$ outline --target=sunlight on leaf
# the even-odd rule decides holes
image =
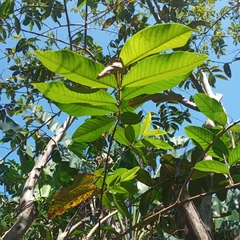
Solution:
[[[204,160],[202,161],[197,163],[194,167],[194,169],[195,169],[205,172],[210,172],[226,174],[228,173],[228,169],[226,165],[221,162],[212,160]]]

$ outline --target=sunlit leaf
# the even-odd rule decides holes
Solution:
[[[194,142],[204,150],[208,147],[209,144],[213,141],[214,137],[213,133],[209,130],[208,129],[196,126],[187,126],[186,128],[185,126],[185,131],[188,137],[194,140]],[[209,155],[219,158],[219,157],[223,158],[223,154],[228,155],[228,150],[226,146],[221,140],[222,139],[218,139],[214,144],[213,146],[208,152]]]
[[[166,142],[159,139],[151,138],[145,138],[141,140],[143,141],[142,142],[145,146],[150,147],[152,147],[160,149],[167,150],[173,149],[171,145],[170,145]]]
[[[150,127],[151,123],[151,114],[149,111],[143,120],[142,124],[141,133],[144,137],[145,133],[147,133]]]
[[[95,180],[96,175],[84,173],[85,174],[79,174],[75,177],[72,185],[60,189],[54,194],[52,198],[53,202],[48,211],[48,215],[50,219],[54,219],[58,216],[62,215],[65,211],[78,205],[90,197],[97,189],[96,185],[93,182],[94,178]]]
[[[146,57],[160,52],[166,50],[183,46],[186,44],[191,34],[191,29],[183,25],[177,24],[161,24],[152,26],[141,31],[136,34],[129,39],[124,45],[120,53],[120,57],[122,60],[125,66],[129,65]]]
[[[195,169],[205,172],[210,172],[226,174],[228,173],[228,169],[226,165],[221,162],[212,160],[204,160],[202,161],[197,163],[194,167],[194,169]]]
[[[107,105],[116,104],[116,103],[115,99],[111,97],[109,93],[100,89],[93,89],[79,88],[81,87],[76,88],[67,86],[64,83],[60,82],[51,82],[49,83],[32,83],[32,85],[36,87],[40,92],[48,98],[58,103],[66,104],[73,103],[82,103],[96,105]]]
[[[149,131],[142,135],[146,137],[147,136],[157,136],[166,134],[167,132],[163,130],[157,129],[153,129]]]
[[[96,106],[88,104],[74,103],[70,104],[56,104],[60,110],[61,110],[72,116],[78,117],[83,116],[94,116],[103,115],[115,112],[117,112],[117,107],[114,105],[100,105]]]
[[[231,166],[236,163],[236,162],[240,160],[240,145],[237,145],[231,152],[229,155],[228,162],[230,166]]]
[[[58,51],[36,51],[35,53],[37,57],[38,57],[45,67],[52,71],[61,75],[74,82],[91,87],[100,88],[117,88],[116,82],[115,78],[111,75],[98,80],[97,77],[100,72],[106,67],[85,57],[76,53],[66,50],[60,50]]]
[[[201,112],[207,116],[207,117],[223,126],[225,126],[227,122],[227,116],[221,104],[215,99],[210,97],[205,94],[201,93],[198,93],[194,95],[194,101]]]
[[[174,52],[169,54],[154,55],[143,60],[133,67],[131,69],[125,76],[123,80],[122,86],[127,87],[136,87],[143,86],[143,89],[147,85],[157,82],[161,82],[163,86],[164,85],[169,83],[166,83],[177,76],[181,76],[191,72],[194,68],[201,64],[206,59],[206,55],[200,55],[200,56],[195,53],[183,52]],[[124,97],[125,95],[123,90]]]
[[[84,123],[74,132],[73,137],[72,137],[74,141],[79,142],[91,142],[97,139],[104,133],[110,130],[114,123],[116,119],[117,118],[105,116],[99,116],[99,117],[88,119],[86,119]]]

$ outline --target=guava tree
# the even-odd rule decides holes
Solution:
[[[226,111],[220,102],[223,95],[213,93],[211,87],[215,86],[217,80],[226,77],[217,73],[222,71],[231,78],[231,65],[239,60],[238,55],[220,67],[212,66],[210,56],[211,48],[219,58],[226,52],[221,20],[227,18],[229,22],[228,32],[236,46],[239,41],[237,18],[239,2],[231,2],[216,13],[214,9],[216,1],[201,2],[167,1],[154,2],[148,1],[80,1],[76,3],[65,1],[26,1],[18,2],[5,0],[0,7],[2,19],[1,40],[5,44],[11,35],[16,47],[6,48],[5,60],[12,65],[8,68],[13,72],[1,82],[2,95],[7,102],[2,105],[1,114],[2,144],[10,143],[10,149],[1,161],[1,183],[5,186],[1,201],[2,216],[1,229],[3,239],[76,239],[163,239],[168,238],[201,239],[222,239],[232,235],[237,236],[238,220],[237,216],[239,179],[238,174],[239,147],[238,142],[239,120],[229,123]],[[99,26],[114,35],[104,51],[91,36],[90,27]],[[179,136],[177,131],[185,121],[192,122],[189,109],[200,112],[207,118],[204,126],[185,126],[185,132],[188,138]],[[189,100],[174,90],[175,85],[183,89],[194,89],[195,93]],[[145,103],[151,100],[156,103],[156,110],[146,110]],[[57,38],[61,28],[66,28],[67,40]],[[59,115],[69,115],[61,126],[57,120]],[[23,125],[17,124],[13,119],[17,115],[22,117]],[[183,154],[176,153],[191,143],[191,150],[185,150]],[[66,132],[71,125],[74,130],[71,138]],[[83,23],[75,21],[75,13]],[[12,159],[15,150],[17,159]]]

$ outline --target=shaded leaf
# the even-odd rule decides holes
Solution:
[[[223,67],[225,73],[230,79],[232,75],[231,76],[231,72],[230,65],[227,63],[225,63]]]
[[[129,65],[146,57],[153,54],[159,53],[159,52],[173,48],[184,46],[187,42],[191,34],[191,29],[183,25],[177,24],[161,24],[153,26],[144,29],[140,31],[130,38],[124,45],[120,53],[120,57],[122,60],[125,66]]]
[[[109,18],[104,22],[103,27],[105,29],[111,26],[116,20],[116,16],[112,16],[114,17]]]
[[[91,142],[97,139],[104,133],[110,130],[114,123],[116,119],[117,118],[105,116],[99,116],[99,117],[88,119],[86,119],[84,123],[75,131],[72,137],[74,141],[79,142]]]
[[[194,101],[201,112],[207,116],[207,117],[215,122],[219,123],[220,125],[225,126],[227,123],[227,116],[221,104],[215,99],[210,97],[205,94],[201,93],[198,93],[194,95]]]
[[[204,160],[202,161],[197,163],[194,167],[194,169],[195,169],[205,172],[212,172],[217,173],[228,174],[228,169],[226,165],[218,161],[210,160]]]
[[[144,169],[139,169],[138,173],[136,177],[137,180],[143,183],[148,186],[152,186],[152,180],[150,175],[149,172]]]
[[[48,211],[48,215],[50,219],[53,219],[63,214],[65,211],[78,205],[90,197],[97,189],[96,185],[93,182],[94,178],[95,180],[96,175],[92,174],[88,174],[84,173],[85,174],[79,174],[75,176],[74,180],[72,185],[60,189],[54,194],[52,198],[53,202]]]
[[[124,124],[129,124],[129,125],[133,124],[137,124],[137,123],[141,122],[141,117],[135,113],[131,112],[125,112],[121,114],[120,119]]]
[[[117,125],[116,131],[114,137],[115,140],[120,143],[126,146],[130,146],[131,144],[127,138],[126,138],[124,129],[122,127],[118,126]]]

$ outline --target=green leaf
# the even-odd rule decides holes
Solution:
[[[158,139],[152,138],[145,138],[141,140],[143,141],[142,142],[145,146],[149,147],[160,148],[158,149],[169,150],[174,148],[166,142]]]
[[[213,133],[209,130],[208,129],[196,126],[187,126],[186,128],[185,126],[185,131],[188,137],[194,140],[196,144],[198,144],[204,151],[212,141],[214,138],[214,137]],[[228,150],[224,143],[220,140],[222,139],[218,139],[214,144],[212,148],[208,151],[208,154],[214,157],[220,158],[219,157],[223,158],[223,153],[226,155],[228,155]]]
[[[61,110],[72,116],[78,117],[83,116],[95,116],[108,114],[117,112],[117,107],[114,105],[100,105],[96,106],[88,104],[74,103],[70,103],[72,104],[56,104],[60,110]]]
[[[118,210],[123,216],[127,217],[129,213],[128,210],[128,209],[125,203],[123,202],[125,201],[122,201],[120,202],[115,195],[116,194],[112,194],[113,199],[113,203],[114,203]]]
[[[195,169],[205,172],[212,172],[217,173],[228,174],[228,169],[226,165],[218,161],[210,160],[204,160],[202,161],[197,163],[194,167],[194,169]]]
[[[141,122],[141,117],[135,113],[131,112],[125,112],[121,114],[120,119],[124,124],[130,124],[128,125],[136,124],[140,122]]]
[[[163,130],[157,129],[153,129],[149,131],[142,135],[145,136],[157,136],[166,134],[167,132]]]
[[[35,51],[36,56],[40,59],[44,66],[53,72],[57,73],[68,79],[77,83],[91,87],[100,88],[117,88],[116,79],[111,75],[98,80],[97,79],[98,74],[106,67],[85,57],[73,52],[67,50],[63,50],[55,51],[49,50],[51,51]]]
[[[133,180],[131,179],[135,178],[136,175],[140,168],[141,167],[137,166],[133,168],[124,172],[121,176],[121,182],[128,181]]]
[[[138,173],[136,177],[137,180],[143,183],[148,186],[152,186],[152,180],[150,175],[149,172],[144,169],[139,169]]]
[[[114,135],[114,139],[121,144],[125,145],[126,146],[130,146],[131,144],[127,138],[126,138],[124,129],[122,127],[118,126],[117,125],[116,131]]]
[[[145,133],[147,133],[150,127],[151,123],[151,114],[149,111],[146,116],[143,120],[142,124],[141,133],[144,137]]]
[[[227,122],[227,116],[221,104],[215,99],[210,97],[205,94],[201,93],[198,93],[194,95],[194,101],[201,112],[205,115],[210,119],[218,123],[223,126],[225,126]]]
[[[191,72],[194,68],[201,64],[207,58],[206,55],[199,55],[195,53],[185,52],[172,52],[174,53],[167,54],[155,55],[147,58],[141,61],[133,67],[131,69],[125,76],[123,79],[122,86],[126,88],[127,87],[136,87],[143,86],[157,82],[161,81],[163,85],[168,81],[169,81],[177,76],[181,76]],[[123,89],[123,97],[125,95]]]
[[[128,79],[126,80],[127,86],[123,87],[122,95],[122,99],[131,99],[140,95],[145,94],[153,94],[173,88],[188,77],[190,72],[197,66],[205,60],[205,55],[198,56],[193,53],[188,53],[176,52],[174,53],[155,56],[148,58],[139,63],[130,70],[126,76]],[[183,64],[184,63],[187,64],[186,60],[190,59],[189,58],[183,59],[183,63],[178,61],[177,55],[183,55],[187,54],[191,58],[195,57],[195,61],[189,63],[188,66]],[[167,59],[176,61],[178,63],[173,67],[172,62],[165,63]],[[132,87],[132,84],[144,84],[144,86],[138,87]],[[142,67],[144,67],[146,73],[144,73],[143,69],[139,69],[139,64],[143,65],[142,62],[145,62]],[[147,65],[147,62],[151,62],[153,57],[154,57],[154,65]],[[154,83],[147,83],[149,79]],[[159,62],[155,61],[158,59],[162,60]],[[165,72],[167,68],[170,72]],[[148,71],[145,69],[151,69]],[[156,76],[153,74],[156,73]],[[172,70],[169,69],[172,68]]]
[[[133,142],[135,139],[135,133],[133,128],[132,125],[128,125],[124,130],[125,136],[129,141],[130,143],[134,143]]]
[[[36,87],[40,92],[48,98],[54,101],[54,102],[66,104],[73,103],[85,103],[95,105],[109,105],[116,104],[116,102],[114,98],[112,98],[110,94],[100,89],[95,89],[77,88],[66,86],[64,83],[60,82],[53,82],[49,83],[32,83],[32,85]]]
[[[240,158],[240,145],[237,145],[231,152],[229,155],[228,162],[230,166],[231,166],[237,162]]]
[[[144,29],[133,36],[125,43],[120,53],[120,57],[122,60],[125,66],[129,65],[146,57],[150,55],[158,53],[162,51],[183,46],[186,44],[191,35],[191,29],[183,25],[177,24],[161,24],[153,26]]]
[[[240,134],[240,125],[235,125],[231,127],[230,130],[231,131],[235,132],[239,132]]]
[[[73,137],[72,137],[74,141],[79,142],[91,142],[97,139],[104,133],[110,130],[114,123],[116,119],[113,117],[101,116],[99,117],[88,119],[74,132]]]

